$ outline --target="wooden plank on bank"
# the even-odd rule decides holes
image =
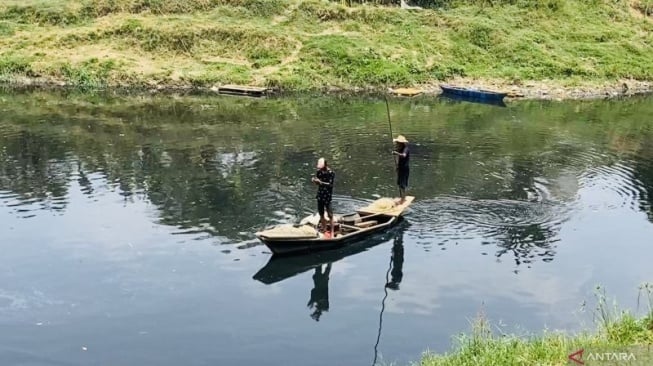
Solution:
[[[392,90],[392,93],[399,96],[405,96],[412,97],[417,95],[422,94],[423,91],[419,89],[411,88],[400,88]]]
[[[224,86],[219,86],[217,91],[219,94],[236,95],[251,96],[260,97],[268,92],[268,88],[251,86],[231,85],[222,85]]]

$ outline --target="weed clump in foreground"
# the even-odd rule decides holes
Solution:
[[[653,304],[653,284],[645,284],[640,287],[640,295],[644,295],[647,305],[647,311],[645,317],[637,318],[629,312],[618,310],[616,306],[610,307],[607,302],[604,291],[597,286],[597,305],[594,313],[599,332],[593,333],[584,332],[574,335],[559,333],[546,333],[541,336],[526,338],[503,334],[499,336],[495,335],[488,320],[481,314],[473,321],[471,335],[463,335],[458,338],[458,345],[454,352],[442,355],[427,352],[420,361],[420,366],[505,365],[566,365],[570,354],[578,350],[585,350],[585,357],[619,357],[623,353],[632,360],[634,358],[638,361],[629,365],[648,365],[653,364]]]

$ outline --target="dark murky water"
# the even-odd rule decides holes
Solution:
[[[336,209],[342,213],[379,196],[395,195],[388,127],[383,100],[342,98],[259,100],[210,97],[122,97],[38,93],[0,93],[0,365],[371,365],[374,360],[404,363],[417,360],[423,350],[448,351],[454,335],[469,328],[469,320],[481,311],[508,331],[539,332],[544,328],[575,330],[591,321],[591,315],[580,311],[583,300],[591,303],[593,288],[600,283],[621,305],[636,309],[637,285],[651,278],[653,231],[653,99],[572,103],[524,102],[506,108],[423,99],[391,100],[393,129],[413,141],[410,194],[418,197],[404,225],[343,251],[273,262],[268,251],[254,239],[253,232],[269,224],[293,221],[314,211],[313,188],[308,181],[316,159],[325,155],[337,172]]]

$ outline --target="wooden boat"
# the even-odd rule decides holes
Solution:
[[[335,263],[345,258],[365,251],[375,246],[402,235],[404,231],[409,225],[408,220],[400,220],[395,226],[381,233],[370,236],[372,237],[331,250],[309,253],[299,256],[272,256],[264,267],[261,268],[252,278],[267,285],[279,282],[306,272],[328,263]]]
[[[415,199],[411,196],[407,196],[405,202],[400,205],[388,202],[394,201],[386,197],[379,199],[353,213],[341,216],[334,225],[335,236],[330,238],[329,231],[321,234],[317,229],[316,215],[310,216],[298,224],[279,225],[256,233],[257,238],[263,242],[275,255],[281,255],[303,253],[340,248],[344,246],[388,229],[397,224],[402,218],[404,212]]]
[[[503,100],[483,99],[450,95],[442,94],[436,98],[443,100],[447,103],[463,103],[467,102],[500,107],[508,107]]]
[[[501,101],[506,97],[508,93],[498,92],[480,89],[472,88],[466,88],[443,84],[440,85],[444,95],[450,95],[468,98],[479,100],[484,100]]]

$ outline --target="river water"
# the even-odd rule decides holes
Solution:
[[[470,321],[482,313],[501,331],[527,335],[549,329],[577,330],[592,326],[592,309],[598,284],[622,306],[637,312],[638,285],[652,278],[653,242],[653,98],[584,102],[519,102],[503,107],[425,98],[389,100],[393,131],[407,136],[412,147],[410,192],[416,199],[402,226],[346,250],[274,262],[252,233],[271,224],[292,222],[315,211],[314,188],[309,182],[317,158],[324,155],[336,172],[335,209],[344,213],[378,197],[396,195],[385,102],[373,97],[316,97],[257,99],[208,96],[123,96],[75,92],[0,92],[0,365],[370,365],[374,362],[406,364],[418,360],[423,350],[448,351],[455,343],[454,335],[470,330]]]

